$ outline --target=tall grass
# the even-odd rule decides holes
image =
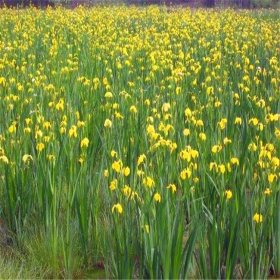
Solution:
[[[14,246],[23,254],[36,260],[36,266],[46,272],[46,277],[90,277],[92,271],[105,268],[105,277],[124,278],[267,278],[270,272],[280,274],[279,153],[280,128],[279,63],[279,19],[270,20],[268,11],[255,12],[215,11],[181,9],[121,7],[95,7],[70,10],[60,8],[41,11],[36,9],[16,10],[2,9],[0,16],[0,158],[0,201],[2,218],[14,234]]]

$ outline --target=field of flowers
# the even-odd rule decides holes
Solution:
[[[273,13],[225,10],[197,10],[157,7],[96,7],[68,10],[63,8],[40,10],[31,8],[23,10],[2,9],[0,15],[0,212],[2,222],[9,226],[13,249],[24,263],[33,258],[33,265],[44,271],[46,277],[93,277],[92,272],[101,271],[101,277],[128,278],[266,278],[280,273],[280,36],[280,18]]]

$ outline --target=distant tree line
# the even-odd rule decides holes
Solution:
[[[54,1],[50,0],[0,0],[0,6],[15,7],[26,7],[32,5],[32,6],[41,7],[45,7],[50,6],[54,7],[55,5]]]
[[[247,8],[270,7],[279,7],[280,1],[280,0],[125,0],[127,4],[128,3],[148,5],[153,4],[164,4],[171,5],[176,4],[187,5],[193,7],[206,7],[210,8],[217,7],[228,7]],[[78,1],[80,0],[75,0]]]
[[[245,8],[267,7],[276,7],[280,4],[280,0],[230,0],[226,1],[216,0],[204,0],[202,3],[207,7],[214,7],[217,5],[225,5],[238,7]]]
[[[245,8],[249,8],[251,5],[251,0],[233,0],[231,1],[227,1],[227,4],[231,4],[239,7]],[[204,3],[205,6],[208,7],[215,7],[216,4],[221,4],[219,3],[223,1],[211,0],[205,0]]]

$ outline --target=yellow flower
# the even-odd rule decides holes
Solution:
[[[82,165],[85,161],[85,157],[83,155],[79,157],[81,158],[78,159],[78,162]]]
[[[204,124],[203,120],[200,119],[196,121],[196,126],[200,126],[198,127],[204,126]]]
[[[35,135],[35,139],[41,138],[43,136],[43,132],[40,130],[36,130]]]
[[[123,194],[127,197],[130,197],[132,193],[132,189],[127,185],[125,185],[122,189]]]
[[[175,193],[177,189],[175,184],[169,184],[167,187],[167,189],[169,189],[173,192],[171,193]]]
[[[257,223],[262,223],[263,222],[263,218],[262,214],[258,213],[255,213],[253,217],[253,221]]]
[[[69,130],[68,134],[70,138],[77,138],[77,128],[74,124]]]
[[[227,124],[227,119],[226,118],[222,118],[220,122],[218,122],[218,125],[221,130],[225,129],[225,128]]]
[[[196,150],[189,147],[191,146],[188,146],[189,148],[192,159],[198,158],[199,154],[200,153]]]
[[[280,166],[280,159],[276,157],[273,157],[271,160],[271,162],[272,166],[276,168]]]
[[[112,126],[112,121],[108,119],[106,119],[104,123],[104,127],[107,128],[111,128]]]
[[[16,128],[15,124],[12,124],[8,129],[9,133],[12,134],[16,132]]]
[[[24,163],[28,163],[33,160],[32,156],[27,154],[25,154],[24,156],[23,154],[22,160]]]
[[[224,164],[221,164],[217,167],[219,168],[219,172],[222,174],[224,174],[226,170],[226,168]]]
[[[103,173],[103,176],[107,178],[108,176],[109,178],[109,173],[108,169],[105,169]]]
[[[186,150],[182,150],[179,155],[180,155],[180,158],[187,161],[188,162],[192,161],[191,160],[191,153],[190,152]]]
[[[252,118],[249,120],[249,124],[252,124],[253,126],[257,126],[259,122],[257,118]]]
[[[0,161],[1,161],[6,164],[10,163],[9,162],[8,158],[4,155],[1,155],[0,157]]]
[[[122,166],[122,162],[120,160],[118,161],[114,161],[112,164],[112,168],[115,172],[120,173],[121,171]]]
[[[120,203],[116,203],[118,204],[113,205],[112,209],[112,213],[117,212],[118,214],[122,214],[123,212],[123,208],[121,204]]]
[[[190,129],[186,128],[183,130],[183,135],[185,136],[189,136],[190,134]]]
[[[258,130],[263,131],[264,127],[265,126],[261,123],[259,123],[258,126]]]
[[[156,192],[153,197],[154,201],[160,203],[161,201],[161,195],[157,192]]]
[[[113,97],[113,94],[110,92],[106,92],[105,94],[105,98],[109,98],[108,99]]]
[[[117,152],[114,150],[112,150],[111,153],[110,153],[112,158],[117,157]]]
[[[89,144],[89,139],[86,137],[82,139],[80,145],[81,148],[85,148],[83,147],[87,148]]]
[[[242,119],[240,117],[236,117],[234,123],[234,124],[239,125],[243,124],[242,123]]]
[[[269,183],[273,183],[276,178],[277,180],[277,175],[275,174],[270,173],[269,175],[268,173],[268,181]]]
[[[41,152],[45,147],[44,143],[38,143],[36,146],[36,150],[39,152]]]
[[[23,90],[23,86],[21,84],[17,84],[17,87],[18,91],[22,91]]]
[[[48,154],[47,156],[47,160],[50,161],[54,161],[55,160],[55,156],[51,154]]]
[[[212,161],[209,165],[209,167],[210,171],[215,170],[217,172],[218,171],[218,167],[217,163],[213,162]]]
[[[141,170],[137,170],[137,176],[140,177],[144,175],[146,173],[144,171],[140,169]]]
[[[207,87],[206,92],[207,95],[209,95],[213,94],[213,87]]]
[[[200,134],[199,132],[199,137],[202,141],[206,141],[206,134],[201,132]]]
[[[153,125],[149,124],[146,129],[146,130],[149,136],[150,135],[151,135],[155,133],[155,129]]]
[[[238,166],[239,165],[239,161],[238,158],[234,157],[233,158],[232,157],[230,161],[232,165],[237,165]]]
[[[149,99],[146,99],[144,102],[144,103],[146,106],[150,106],[151,103]]]
[[[43,128],[47,130],[49,130],[51,127],[51,123],[47,121],[43,123]]]
[[[138,158],[137,162],[137,166],[138,166],[142,163],[143,163],[146,158],[145,154],[141,154]]]
[[[137,113],[137,109],[136,106],[132,105],[130,108],[130,112],[136,114]]]
[[[50,136],[44,136],[43,139],[44,142],[46,143],[50,142],[51,138]]]
[[[169,111],[170,107],[170,103],[164,103],[162,106],[162,111],[166,113],[167,112]]]
[[[222,150],[222,146],[220,145],[214,145],[211,150],[213,154],[214,152],[214,154],[220,152]]]
[[[272,191],[270,188],[266,188],[264,191],[264,194],[267,195],[271,195]]]
[[[224,145],[231,144],[232,143],[231,139],[230,139],[226,137],[223,139],[223,141]]]
[[[64,109],[64,100],[62,99],[60,99],[58,103],[57,103],[55,107],[57,111],[63,111]]]
[[[154,181],[151,177],[147,176],[147,177],[143,179],[143,184],[149,188],[151,188],[155,186],[155,182]]]
[[[83,121],[78,120],[77,123],[77,127],[79,127],[80,128],[85,126],[85,122]]]
[[[226,190],[225,193],[226,199],[229,200],[231,199],[233,195],[231,190]]]
[[[248,150],[251,151],[256,151],[257,149],[257,145],[254,143],[250,143],[248,146]]]
[[[186,108],[185,111],[185,115],[188,119],[189,118],[192,116],[192,111],[188,108]]]
[[[0,77],[0,85],[5,86],[6,84],[6,79],[4,77]]]
[[[29,134],[31,132],[31,128],[29,127],[25,127],[24,129],[24,133],[27,134]]]
[[[65,134],[66,132],[66,128],[64,127],[60,127],[60,130],[59,130],[61,134]]]
[[[130,168],[129,167],[125,167],[124,169],[123,167],[122,173],[123,171],[123,175],[126,177],[129,176],[130,172]]]
[[[181,92],[181,87],[176,87],[176,91],[175,89],[176,95],[179,95]]]
[[[269,143],[264,147],[268,148],[266,149],[271,152],[275,150],[273,149],[275,149],[273,144]]]
[[[119,112],[115,112],[115,115],[117,119],[123,119],[124,118],[122,114]]]
[[[191,170],[189,168],[185,168],[185,169],[181,171],[180,176],[182,180],[185,180],[190,178],[192,174]]]
[[[116,180],[118,179],[113,179],[115,180],[112,180],[109,186],[110,190],[113,191],[117,188],[118,181]]]

